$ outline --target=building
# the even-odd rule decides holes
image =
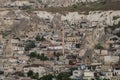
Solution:
[[[92,71],[86,70],[84,71],[84,75],[83,79],[85,79],[90,80],[95,79],[94,74],[94,72]]]
[[[43,65],[36,64],[32,64],[32,65],[25,66],[23,69],[25,73],[29,72],[31,70],[35,73],[39,73],[40,78],[41,77],[46,74],[46,70],[45,67],[41,66]]]
[[[113,68],[113,76],[120,76],[120,65],[114,65]]]
[[[81,79],[82,80],[83,76],[83,71],[81,70],[74,70],[71,77],[69,78],[73,79],[78,80],[76,79]]]

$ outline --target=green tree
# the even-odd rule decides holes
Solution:
[[[105,79],[102,80],[111,80],[109,79],[103,78]]]
[[[29,51],[31,49],[36,47],[35,42],[33,41],[27,41],[25,45],[25,51]]]
[[[41,40],[41,41],[45,41],[45,39],[42,35]]]
[[[59,53],[54,52],[53,56],[54,55],[55,58],[56,56],[58,61],[59,60],[59,56],[61,56],[61,54]]]
[[[39,79],[39,73],[34,73],[33,79]]]
[[[41,54],[41,55],[36,52],[31,52],[29,55],[30,58],[36,58],[42,60],[40,61],[45,61],[50,59],[48,57],[44,55],[44,53]]]
[[[36,41],[45,41],[46,40],[43,36],[37,35],[35,38]]]
[[[114,24],[113,26],[108,26],[110,27],[112,31],[116,29],[116,28],[120,28],[120,22],[119,20],[118,24]]]
[[[35,52],[31,52],[29,55],[30,58],[34,58],[37,57],[37,53]]]
[[[31,69],[27,74],[28,77],[33,77],[34,73]]]
[[[76,46],[75,44],[76,48],[80,48],[80,44],[76,44]]]
[[[76,67],[73,67],[69,68],[69,74],[70,72],[71,76],[73,71],[79,69]]]
[[[59,73],[56,78],[58,79],[56,80],[73,80],[68,77],[72,76],[67,72],[61,72],[63,73]]]
[[[52,80],[53,79],[53,75],[49,74],[50,75],[46,75],[40,78],[39,80]]]
[[[36,0],[40,3],[42,3],[42,1],[40,0]]]
[[[38,34],[35,38],[36,41],[40,41],[41,40],[41,36],[39,35]]]
[[[39,59],[42,61],[43,61],[43,67],[44,65],[44,61],[48,60],[48,57],[43,54],[45,53],[42,53]]]
[[[95,49],[104,49],[104,47],[99,43],[95,45]]]
[[[23,72],[21,72],[17,74],[19,75],[17,76],[25,77],[25,76]]]
[[[32,7],[27,5],[24,5],[20,7],[22,10],[28,10],[32,9]]]
[[[117,33],[116,34],[119,38],[120,36],[120,31]]]
[[[75,9],[77,9],[78,6],[74,4],[73,7]]]
[[[100,49],[100,53],[101,55],[101,50],[105,48],[99,43],[96,45],[95,44],[95,49]]]
[[[36,55],[37,59],[39,59],[43,61],[48,60],[48,57],[43,54],[45,53],[40,54],[42,55],[38,54],[37,53],[37,57]]]

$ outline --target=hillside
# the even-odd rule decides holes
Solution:
[[[57,12],[61,13],[72,12],[76,11],[80,13],[84,11],[86,12],[90,11],[101,10],[105,10],[103,11],[108,10],[120,10],[120,0],[99,0],[101,1],[90,3],[82,3],[74,4],[73,6],[63,7],[51,7],[40,9],[43,10],[50,12],[56,13]]]

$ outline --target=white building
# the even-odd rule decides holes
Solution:
[[[104,62],[107,63],[117,63],[119,60],[119,56],[105,56],[104,58]]]
[[[50,50],[60,50],[64,47],[60,46],[51,46],[47,48]]]
[[[113,72],[114,76],[120,76],[120,65],[117,65],[113,66]]]
[[[84,76],[83,79],[85,79],[89,80],[94,79],[94,72],[93,71],[85,70],[84,72]]]
[[[71,78],[74,79],[82,78],[83,76],[83,71],[79,70],[74,70],[72,75]]]
[[[35,73],[39,73],[40,78],[41,77],[46,74],[46,70],[45,67],[41,66],[43,65],[35,64],[31,64],[33,65],[25,66],[24,69],[25,74],[26,73],[30,71],[31,70]]]

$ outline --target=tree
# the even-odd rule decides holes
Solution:
[[[35,42],[33,41],[27,41],[25,47],[25,51],[28,51],[33,48],[36,47]]]
[[[74,4],[73,7],[75,10],[77,7],[77,5]]]
[[[34,76],[31,78],[35,79],[39,79],[39,73],[34,73]]]
[[[99,43],[96,45],[95,44],[95,49],[100,49],[100,53],[101,55],[101,50],[105,48]]]
[[[20,7],[22,8],[20,9],[25,10],[29,10],[33,7],[26,5],[24,5]]]
[[[75,44],[76,48],[80,48],[80,44],[76,44],[76,46]]]
[[[31,69],[27,74],[28,77],[33,77],[34,73]]]
[[[48,57],[44,55],[44,53],[41,54],[41,55],[36,52],[31,52],[29,55],[30,58],[36,58],[42,60],[40,61],[45,61],[50,59]]]
[[[37,35],[35,38],[36,41],[45,41],[46,40],[43,36]]]
[[[95,49],[104,49],[104,47],[99,43],[95,45]]]
[[[37,54],[36,52],[32,52],[29,54],[30,58],[34,58],[38,55]]]
[[[104,5],[108,2],[105,0],[101,0],[100,3]]]
[[[40,0],[36,0],[40,3],[42,3],[42,1]]]
[[[19,75],[17,76],[25,77],[25,76],[23,72],[21,72],[17,74]]]
[[[33,79],[39,79],[39,73],[34,73],[31,69],[27,74],[27,76]]]
[[[56,78],[58,79],[56,80],[73,80],[68,77],[72,76],[68,73],[66,72],[62,72],[58,74]]]
[[[45,53],[42,53],[40,59],[41,60],[43,61],[48,60],[48,57],[43,54]]]
[[[40,78],[39,80],[52,80],[53,79],[53,75],[49,74],[50,75],[46,75]]]
[[[118,24],[113,24],[113,26],[110,26],[110,27],[112,31],[116,29],[116,28],[120,28],[120,22],[119,20]]]
[[[120,36],[120,31],[117,33],[116,34],[119,38]]]
[[[41,40],[40,35],[37,35],[35,38],[36,41],[40,41]]]
[[[109,79],[105,79],[105,78],[102,80],[111,80]]]
[[[42,35],[41,40],[41,41],[45,41],[45,39]]]
[[[46,4],[45,3],[44,8],[47,8],[49,6]]]
[[[43,60],[43,64],[44,66],[44,61],[48,60],[48,58],[43,54],[41,54],[40,59],[42,62]]]
[[[54,55],[55,58],[56,56],[58,61],[59,60],[59,56],[62,54],[54,52],[53,56]]]

